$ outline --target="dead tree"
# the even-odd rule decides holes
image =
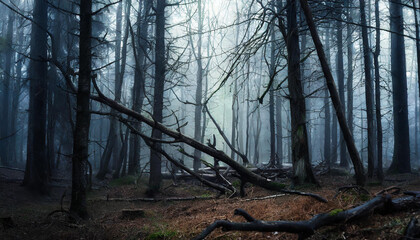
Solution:
[[[308,26],[312,36],[323,71],[327,84],[328,89],[332,100],[344,139],[346,142],[347,148],[354,167],[356,177],[356,181],[358,185],[365,185],[365,178],[363,166],[352,135],[348,127],[337,89],[329,66],[315,25],[313,19],[312,13],[309,7],[307,0],[300,0],[301,6],[305,15]]]

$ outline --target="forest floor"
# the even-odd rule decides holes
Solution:
[[[299,190],[316,193],[328,199],[328,203],[322,203],[309,197],[292,195],[286,195],[264,200],[248,200],[253,198],[278,194],[253,186],[247,186],[245,198],[228,198],[224,196],[215,199],[217,193],[193,183],[180,181],[175,184],[168,180],[164,181],[161,194],[155,198],[193,197],[212,198],[207,200],[169,201],[148,202],[140,201],[115,201],[115,198],[124,199],[145,198],[146,180],[140,180],[138,184],[134,184],[135,178],[130,176],[117,180],[111,180],[94,184],[94,189],[88,193],[88,208],[91,219],[77,224],[69,222],[65,214],[59,213],[47,217],[53,210],[68,209],[70,202],[68,182],[55,184],[49,196],[39,196],[22,187],[20,180],[24,173],[0,168],[0,239],[167,239],[191,239],[216,220],[244,221],[241,217],[232,215],[235,208],[243,208],[258,220],[287,220],[294,221],[310,219],[316,214],[338,209],[348,209],[368,200],[377,192],[390,186],[397,186],[404,190],[420,190],[420,177],[416,174],[395,175],[387,176],[383,186],[371,181],[366,187],[370,194],[359,194],[353,191],[341,194],[334,198],[339,187],[346,186],[353,180],[350,175],[330,176],[318,176],[322,188],[314,189],[307,187]],[[310,239],[399,239],[403,234],[406,226],[413,216],[420,217],[420,210],[416,210],[387,215],[374,214],[356,222],[320,228]],[[224,232],[218,228],[206,239],[297,239],[297,235],[284,233],[234,232]],[[121,215],[123,209],[144,209],[144,216],[133,219],[123,219]],[[59,203],[63,197],[63,206]]]

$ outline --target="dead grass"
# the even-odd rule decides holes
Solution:
[[[127,202],[89,201],[88,206],[92,219],[78,225],[68,223],[65,216],[57,214],[50,219],[45,219],[48,213],[59,208],[59,196],[47,198],[35,197],[28,193],[17,184],[1,187],[2,191],[7,189],[8,194],[0,196],[0,217],[12,216],[18,227],[5,230],[0,227],[0,239],[176,239],[190,239],[200,232],[215,220],[225,219],[233,221],[244,221],[241,217],[233,216],[233,210],[237,208],[243,208],[257,219],[266,220],[285,220],[296,221],[309,219],[319,213],[328,212],[335,209],[346,209],[364,201],[350,192],[333,199],[337,188],[349,182],[349,177],[340,177],[320,178],[323,187],[332,182],[332,186],[312,191],[328,199],[329,203],[321,203],[309,197],[287,195],[282,197],[272,199],[251,201],[240,201],[240,199],[228,199],[224,198],[208,200],[176,202]],[[382,216],[377,214],[356,223],[322,228],[311,239],[396,239],[401,236],[408,221],[417,212],[409,212]],[[132,184],[118,184],[113,187],[105,188],[89,193],[89,199],[95,199],[108,197],[115,198],[128,198],[145,197],[144,192],[146,188],[142,185],[136,186]],[[169,181],[164,183],[163,191],[158,197],[207,196],[214,193],[200,186],[184,183],[179,183],[175,186]],[[208,239],[297,239],[297,235],[281,233],[235,232],[225,232],[218,230],[210,235]],[[132,220],[126,220],[120,219],[121,209],[140,208],[145,209],[145,217]],[[248,198],[276,194],[257,187],[248,187]],[[401,186],[408,190],[417,190],[420,185],[420,179],[414,177],[408,182],[404,182]],[[393,182],[388,182],[383,186],[375,186],[367,187],[370,192],[374,193],[388,186],[397,184]],[[68,207],[68,195],[64,207]],[[311,191],[309,188],[303,191]]]

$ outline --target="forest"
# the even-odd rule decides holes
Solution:
[[[420,25],[420,2],[415,0],[58,0],[0,0],[0,239],[397,239],[420,239]]]

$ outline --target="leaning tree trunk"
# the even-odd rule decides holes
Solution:
[[[362,163],[360,159],[359,154],[355,145],[353,137],[347,125],[343,109],[342,110],[339,97],[335,83],[324,52],[323,47],[321,42],[315,25],[313,19],[312,13],[309,7],[307,0],[300,0],[301,6],[305,14],[306,20],[313,39],[322,68],[327,84],[330,94],[344,138],[345,139],[350,157],[353,163],[356,176],[356,181],[358,185],[364,185],[365,181],[364,171]]]
[[[313,183],[318,184],[312,171],[312,167],[310,163],[307,131],[306,124],[306,111],[305,100],[302,87],[300,67],[300,58],[299,39],[297,21],[297,12],[296,1],[292,0],[288,0],[287,15],[287,24],[288,36],[287,41],[288,63],[288,85],[290,97],[291,126],[292,148],[293,178],[294,184]]]
[[[390,10],[391,50],[391,73],[392,79],[393,101],[394,133],[394,151],[393,160],[388,171],[400,173],[406,173],[411,171],[410,156],[409,128],[408,119],[407,88],[406,66],[405,47],[403,32],[404,32],[404,25],[402,4],[401,0],[390,0]]]

